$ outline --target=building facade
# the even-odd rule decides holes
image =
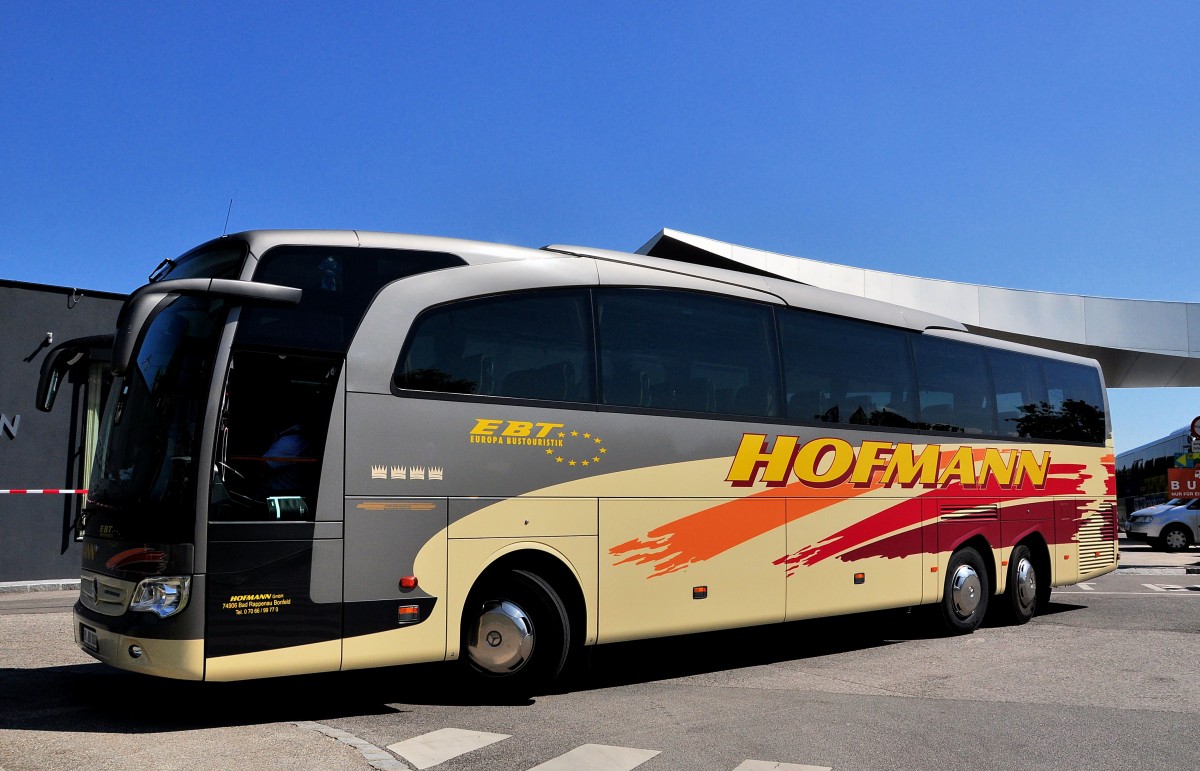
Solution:
[[[124,295],[0,280],[0,415],[0,490],[13,491],[0,493],[0,584],[73,578],[79,575],[80,554],[75,529],[83,497],[67,492],[23,492],[19,491],[71,491],[86,487],[100,407],[109,378],[105,363],[85,360],[72,368],[52,412],[40,412],[34,404],[42,362],[55,346],[70,339],[113,333]]]

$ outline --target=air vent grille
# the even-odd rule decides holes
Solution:
[[[1115,513],[1115,506],[1111,503],[1104,503],[1099,510],[1092,513],[1085,519],[1080,528],[1078,540],[1079,546],[1079,569],[1082,574],[1110,567],[1116,562],[1117,540]]]

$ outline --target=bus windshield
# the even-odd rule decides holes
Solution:
[[[217,344],[226,313],[226,302],[202,297],[180,297],[166,300],[148,326],[133,365],[117,382],[105,410],[88,503],[140,517],[191,516],[195,509],[195,495],[203,421]]]

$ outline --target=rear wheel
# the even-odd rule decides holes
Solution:
[[[1035,564],[1030,549],[1024,545],[1019,545],[1011,553],[1008,566],[1007,583],[1002,606],[1006,620],[1015,624],[1023,624],[1029,621],[1039,609],[1042,592]]]
[[[942,601],[940,606],[942,619],[947,629],[954,634],[965,634],[974,631],[981,623],[987,611],[990,587],[983,559],[974,548],[964,547],[952,555],[947,568]]]
[[[544,688],[558,676],[565,666],[570,646],[570,625],[564,604],[551,585],[535,573],[522,570],[511,570],[482,579],[470,595],[464,614],[462,630],[462,657],[471,673],[493,685],[496,689],[514,694]]]
[[[1187,529],[1177,524],[1169,526],[1163,530],[1160,536],[1160,544],[1162,549],[1169,552],[1185,551],[1189,548],[1191,540]]]

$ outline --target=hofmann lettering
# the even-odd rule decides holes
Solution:
[[[750,486],[760,481],[769,486],[784,486],[796,480],[810,487],[823,488],[849,483],[857,487],[944,487],[955,484],[970,488],[983,487],[992,483],[1004,489],[1018,488],[1027,484],[1035,488],[1044,488],[1050,463],[1050,453],[1019,449],[947,447],[938,444],[920,445],[865,440],[856,450],[848,441],[835,438],[818,438],[802,444],[797,436],[778,435],[771,443],[767,434],[743,434],[726,479],[734,487]]]

